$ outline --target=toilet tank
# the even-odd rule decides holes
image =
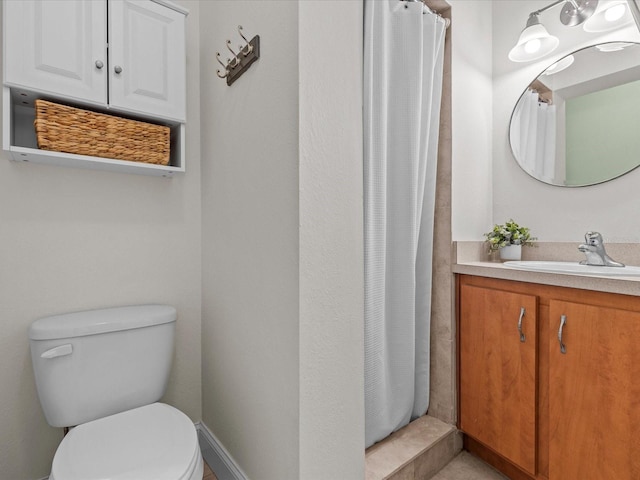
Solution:
[[[165,305],[140,305],[79,312],[41,318],[33,322],[29,330],[29,336],[32,360],[39,399],[48,423],[54,427],[73,426],[158,401],[165,392],[172,362],[176,315],[175,308]]]

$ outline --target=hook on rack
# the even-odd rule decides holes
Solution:
[[[253,51],[253,46],[251,45],[249,40],[244,36],[242,32],[243,28],[240,24],[237,28],[239,34],[245,42],[245,46],[241,48],[241,52],[245,57]]]
[[[218,51],[216,54],[216,59],[224,69],[225,72],[224,75],[221,75],[221,71],[219,70],[216,72],[219,78],[226,78],[229,74],[229,64],[230,60],[228,58],[227,63],[228,64],[224,64],[220,59],[220,54]]]
[[[237,67],[240,63],[240,61],[239,54],[237,54],[232,50],[231,46],[231,42],[232,41],[228,40],[226,42],[227,48],[233,55],[233,59],[229,61],[229,65],[233,68]]]
[[[260,56],[260,39],[258,35],[254,36],[250,41],[242,34],[243,27],[238,25],[238,32],[246,44],[238,47],[241,48],[237,54],[231,47],[231,40],[226,40],[226,47],[234,55],[230,60],[228,57],[226,64],[222,62],[219,51],[216,54],[216,59],[224,68],[224,75],[221,70],[217,70],[218,77],[225,78],[229,86],[247,70]]]

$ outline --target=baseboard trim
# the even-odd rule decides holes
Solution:
[[[196,422],[195,425],[198,432],[199,441],[203,457],[212,469],[219,480],[249,480],[244,473],[237,465],[229,453],[206,425],[201,422]]]

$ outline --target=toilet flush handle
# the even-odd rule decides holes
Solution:
[[[48,350],[41,354],[41,358],[51,359],[57,357],[69,355],[73,352],[73,348],[71,344],[64,344],[66,345],[61,345]]]

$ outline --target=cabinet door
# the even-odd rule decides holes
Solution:
[[[6,85],[21,87],[77,100],[103,104],[107,101],[106,1],[21,0],[4,2],[4,81]]]
[[[186,89],[185,36],[185,18],[184,14],[149,0],[109,0],[110,76],[110,103],[112,107],[123,110],[133,111],[180,121],[184,121],[186,116],[185,107]]]
[[[467,285],[460,285],[460,427],[467,434],[533,475],[536,467],[536,341],[537,297]],[[525,340],[522,342],[518,327],[521,312],[524,307],[521,325]]]
[[[640,479],[640,455],[637,448],[640,434],[640,313],[617,309],[600,307],[560,301],[550,301],[551,334],[550,338],[549,409],[550,461],[549,480],[571,480]],[[562,314],[567,319],[562,332],[562,340],[566,350],[561,353],[558,333]]]

